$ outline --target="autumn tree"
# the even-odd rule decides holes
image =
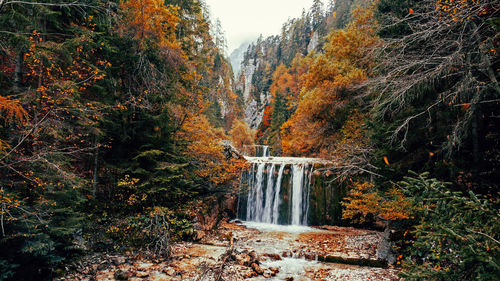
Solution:
[[[245,146],[250,146],[254,145],[255,132],[254,132],[249,128],[247,124],[242,121],[238,120],[233,123],[233,126],[229,132],[230,138],[231,136],[232,143],[240,152],[244,152],[245,150]]]
[[[335,30],[329,35],[328,40],[324,47],[326,53],[317,55],[310,66],[304,80],[297,109],[292,116],[282,127],[282,144],[284,153],[291,155],[327,155],[333,151],[332,147],[339,139],[339,130],[342,126],[350,109],[357,103],[349,88],[366,80],[373,66],[371,54],[378,42],[373,21],[373,11],[358,9],[355,13],[355,20],[344,30]]]
[[[121,5],[124,15],[124,20],[126,23],[123,28],[123,32],[129,33],[134,40],[138,41],[141,48],[144,48],[148,45],[156,45],[161,48],[176,48],[178,45],[175,34],[176,27],[179,23],[178,8],[174,6],[165,4],[165,1],[159,0],[127,0]]]

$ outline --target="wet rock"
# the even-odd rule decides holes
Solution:
[[[227,195],[225,199],[223,205],[224,210],[228,217],[233,217],[236,215],[238,204],[238,197],[236,196]]]
[[[393,253],[392,252],[392,243],[391,243],[389,238],[390,234],[390,232],[389,228],[386,228],[386,229],[382,234],[378,244],[377,247],[376,253],[377,259],[381,260],[385,260],[389,263],[387,264],[392,264],[395,262],[395,258]]]
[[[248,278],[250,278],[258,276],[258,274],[256,273],[257,272],[251,271],[247,273],[245,277]]]
[[[112,263],[116,266],[123,264],[126,262],[126,258],[124,257],[113,257],[111,261],[112,261]]]
[[[304,255],[305,259],[310,260],[316,260],[316,255],[312,253],[304,253]]]
[[[258,253],[257,255],[256,251],[252,251],[249,253],[249,257],[250,256],[252,261],[258,264],[259,264],[259,263],[258,259],[259,261]]]
[[[235,261],[240,265],[244,265],[249,266],[252,262],[252,258],[248,253],[242,252],[244,253],[236,254],[234,257]]]
[[[108,267],[107,263],[102,263],[97,266],[97,270],[103,270],[107,268]]]
[[[127,271],[121,270],[119,270],[114,273],[114,277],[117,281],[128,280],[131,276],[131,274]]]
[[[140,278],[144,278],[149,276],[149,273],[147,272],[142,271],[138,271],[135,275],[135,276]]]
[[[264,254],[263,255],[263,256],[271,258],[273,260],[282,260],[281,256],[278,254],[274,254],[266,253]]]
[[[176,275],[176,271],[172,268],[168,268],[170,269],[166,269],[162,271],[169,276],[173,276]]]
[[[257,263],[252,263],[251,266],[254,271],[259,275],[261,275],[265,272],[264,271]]]

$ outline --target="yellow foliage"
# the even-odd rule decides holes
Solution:
[[[124,175],[126,176],[122,179],[118,181],[117,185],[120,187],[131,187],[138,183],[139,181],[140,180],[136,178],[132,178],[128,175]]]

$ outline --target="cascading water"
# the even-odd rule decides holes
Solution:
[[[268,147],[264,146],[260,157],[244,157],[253,165],[242,178],[242,186],[246,186],[246,206],[239,215],[240,218],[249,221],[278,224],[293,225],[307,225],[309,204],[309,197],[311,181],[311,174],[313,171],[314,163],[320,163],[324,160],[309,158],[279,157],[270,157],[268,153]]]
[[[270,146],[263,146],[263,150],[262,157],[266,157],[270,156],[269,147]]]
[[[304,170],[305,170],[303,165],[293,165],[292,174],[293,183],[292,186],[292,210],[291,215],[292,225],[297,225],[304,224],[302,219],[303,211],[304,197],[303,190],[306,188],[303,188],[304,176]]]
[[[278,173],[278,177],[276,181],[276,185],[274,197],[273,208],[272,215],[273,213],[272,222],[274,224],[278,224],[278,215],[280,200],[279,196],[280,196],[281,183],[282,179],[283,173],[285,166],[286,165],[282,164]]]

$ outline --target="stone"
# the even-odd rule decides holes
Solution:
[[[97,266],[97,270],[103,270],[107,268],[109,266],[105,263],[102,263]]]
[[[235,261],[240,265],[244,265],[248,266],[251,264],[252,260],[251,256],[247,253],[243,252],[244,253],[236,254],[234,257]]]
[[[247,273],[245,277],[248,278],[250,278],[258,276],[258,274],[256,273],[257,272],[251,271]]]
[[[130,272],[122,270],[119,270],[114,273],[114,277],[117,281],[128,280],[131,276]]]
[[[271,258],[273,260],[282,260],[281,256],[279,254],[275,254],[267,253],[263,255],[263,256]]]
[[[258,257],[259,259],[258,254],[254,251],[252,251],[249,253],[249,257],[250,256],[252,261],[258,263],[256,264],[260,263],[258,261]]]
[[[261,275],[265,272],[264,271],[257,263],[252,263],[251,266],[254,271],[259,275]]]
[[[167,269],[164,269],[163,272],[169,276],[173,276],[177,274],[176,273],[175,269],[171,268]]]
[[[304,255],[305,259],[310,260],[316,260],[316,255],[313,253],[305,253]]]
[[[112,263],[116,266],[123,264],[126,262],[126,258],[125,257],[121,257],[122,256],[118,257],[113,257],[112,259]]]
[[[138,271],[138,273],[137,271],[135,275],[138,277],[143,278],[150,276],[149,275],[149,273],[144,271]]]

